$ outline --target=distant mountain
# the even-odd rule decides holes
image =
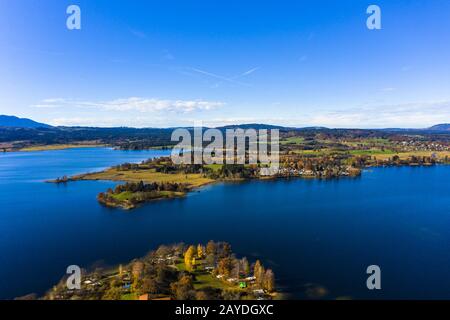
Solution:
[[[229,125],[221,127],[218,127],[218,129],[238,129],[236,128],[245,129],[256,129],[254,130],[266,129],[270,130],[271,129],[280,129],[278,130],[291,129],[288,127],[279,126],[275,125],[261,124],[251,123],[253,124],[251,124]]]
[[[427,129],[430,129],[428,130],[439,131],[450,131],[450,123],[446,123],[448,124],[441,124],[435,125]]]
[[[14,116],[0,115],[0,127],[8,127],[29,128],[51,128],[52,126],[34,121],[26,118],[19,118]]]

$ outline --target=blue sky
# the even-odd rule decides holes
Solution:
[[[209,126],[254,122],[296,126],[358,127],[363,128],[398,127],[422,127],[450,121],[450,0],[387,1],[326,0],[292,1],[126,1],[0,0],[0,113],[21,116],[56,125],[160,127],[190,125],[199,120]],[[382,13],[382,30],[368,30],[366,26],[366,8],[373,3],[381,7]],[[66,8],[72,4],[80,5],[82,29],[69,31],[66,27]]]

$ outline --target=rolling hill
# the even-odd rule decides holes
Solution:
[[[450,123],[445,123],[447,124],[441,124],[435,125],[429,128],[429,130],[438,131],[450,131]]]
[[[51,128],[52,126],[34,121],[26,118],[19,118],[14,116],[0,115],[0,127],[7,127],[28,128]]]

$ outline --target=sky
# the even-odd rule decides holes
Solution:
[[[15,115],[54,125],[155,127],[191,126],[200,123],[207,126],[248,123],[265,123],[289,126],[323,126],[335,128],[423,128],[439,123],[450,123],[450,0],[371,0],[221,1],[153,0],[149,1],[69,0],[0,0],[0,114]],[[369,30],[366,25],[368,5],[377,4],[381,10],[381,30]],[[69,30],[66,25],[68,5],[78,5],[81,10],[81,30]]]

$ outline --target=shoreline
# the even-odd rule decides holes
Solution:
[[[152,194],[151,199],[142,200],[137,203],[132,203],[128,198],[123,200],[117,199],[120,195],[116,195],[104,197],[105,193],[101,192],[96,196],[99,203],[107,207],[128,210],[134,209],[144,204],[164,200],[168,200],[186,197],[190,193],[197,191],[205,186],[221,183],[240,183],[252,181],[272,181],[280,179],[288,179],[292,178],[299,179],[338,179],[343,177],[352,178],[360,176],[362,171],[358,170],[356,173],[330,178],[320,177],[313,175],[287,175],[261,176],[249,178],[226,178],[217,179],[205,178],[198,182],[186,185],[185,191],[176,193],[168,193]],[[136,183],[140,182],[147,183],[154,183],[155,181],[151,179],[133,178],[125,178],[115,169],[109,168],[105,170],[97,172],[80,174],[70,177],[65,177],[46,181],[44,182],[57,184],[78,181],[107,181],[123,183]],[[190,176],[195,174],[185,174],[186,182],[191,178]],[[170,174],[165,174],[166,178],[172,178]],[[164,182],[174,183],[176,179],[172,181],[166,181]]]
[[[104,144],[57,144],[53,145],[49,145],[35,146],[27,147],[16,150],[6,151],[7,152],[35,152],[46,151],[63,150],[81,148],[89,148],[104,147],[108,147],[108,145]]]
[[[186,191],[176,195],[155,197],[156,198],[149,199],[136,204],[131,204],[127,202],[114,203],[106,200],[99,200],[97,194],[97,199],[101,205],[111,208],[118,208],[124,210],[132,210],[148,203],[159,201],[185,198],[189,193],[198,192],[204,187],[211,186],[222,183],[242,183],[254,181],[272,181],[284,179],[285,180],[294,179],[317,180],[332,180],[346,178],[357,178],[363,175],[363,172],[373,168],[406,167],[410,167],[414,168],[423,167],[427,168],[440,165],[450,165],[445,163],[441,164],[432,165],[428,164],[421,165],[413,164],[408,165],[374,166],[363,167],[357,175],[351,175],[328,178],[326,177],[318,177],[313,175],[269,176],[263,176],[256,178],[224,179],[220,179],[207,182],[189,188]],[[66,181],[48,180],[44,182],[49,183],[64,183],[78,181],[104,181],[125,183],[130,181],[125,180],[120,180],[112,178],[111,179],[89,178],[90,175],[94,175],[102,173],[106,171],[106,170],[98,172],[81,174],[68,178]]]
[[[65,183],[73,181],[108,181],[122,183],[114,188],[115,190],[110,189],[97,195],[98,202],[108,207],[130,210],[148,202],[186,197],[188,193],[193,192],[205,186],[218,183],[256,181],[254,180],[269,181],[280,179],[314,179],[325,180],[345,178],[353,178],[361,176],[364,170],[379,167],[430,167],[440,163],[447,164],[446,162],[422,162],[413,158],[406,160],[384,161],[365,163],[361,166],[347,165],[340,165],[329,167],[325,170],[296,169],[288,166],[280,167],[277,174],[270,176],[262,176],[256,166],[245,166],[233,172],[225,165],[203,165],[199,168],[192,168],[188,166],[174,166],[169,157],[159,157],[140,163],[126,163],[96,172],[78,174],[73,176],[47,180],[48,183]],[[244,170],[248,173],[243,174]]]

